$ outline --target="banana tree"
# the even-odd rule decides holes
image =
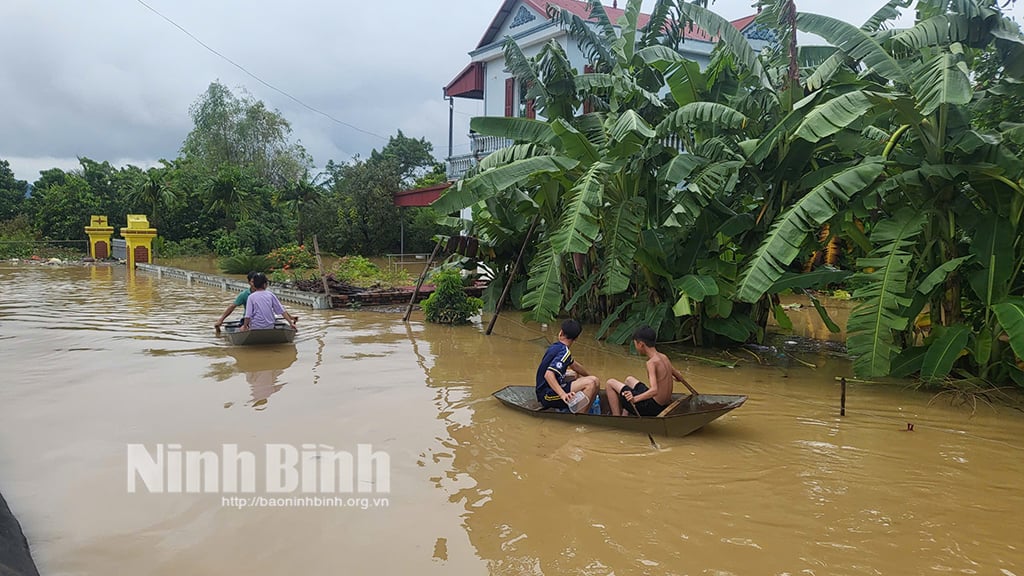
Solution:
[[[791,137],[822,149],[837,148],[857,137],[882,141],[848,149],[849,168],[841,173],[848,185],[824,191],[810,209],[802,201],[790,208],[748,266],[738,294],[747,302],[764,296],[794,252],[792,239],[846,209],[872,220],[874,253],[857,264],[864,270],[851,280],[863,284],[854,294],[860,301],[848,324],[850,351],[858,356],[857,371],[866,377],[917,372],[927,379],[942,379],[959,366],[983,377],[1020,376],[993,366],[1006,366],[997,309],[1005,312],[1020,262],[1021,162],[1002,144],[1002,135],[973,130],[968,105],[987,96],[973,92],[969,66],[974,53],[995,42],[1007,58],[1018,53],[1024,41],[994,2],[983,0],[922,0],[917,3],[918,21],[912,28],[873,33],[823,15],[799,14],[799,28],[826,38],[858,72],[856,78],[832,65],[822,64],[812,77],[823,86],[814,93],[821,100],[802,119]],[[931,325],[922,335],[914,330]]]

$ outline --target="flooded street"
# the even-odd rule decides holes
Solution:
[[[480,325],[452,328],[424,324],[419,312],[407,326],[399,314],[286,307],[301,318],[294,347],[232,348],[211,326],[236,294],[139,273],[129,278],[123,268],[0,265],[0,488],[21,523],[42,575],[129,574],[581,574],[800,575],[949,573],[1024,576],[1024,414],[980,405],[974,415],[924,393],[868,384],[850,384],[845,418],[840,418],[838,377],[852,374],[848,361],[827,355],[807,357],[817,369],[791,366],[788,370],[746,362],[731,370],[670,356],[699,392],[749,395],[746,405],[686,438],[657,438],[654,448],[647,436],[530,417],[503,406],[490,395],[508,384],[530,385],[546,342],[556,337],[558,327],[523,326],[515,313],[504,314],[489,338]],[[219,451],[227,443],[262,455],[267,444],[326,446],[354,452],[360,443],[387,454],[391,489],[365,504],[339,507],[244,507],[230,505],[218,494],[129,493],[128,444]],[[643,362],[620,347],[596,343],[588,326],[573,355],[602,381],[642,372]]]

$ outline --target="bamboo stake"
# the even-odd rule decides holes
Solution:
[[[331,308],[333,308],[333,303],[321,256],[320,251],[318,246],[317,235],[313,235],[313,241],[314,251],[325,295]]]
[[[840,415],[845,416],[846,393],[847,385],[846,379],[842,377],[841,381],[841,410]]]
[[[408,322],[411,315],[416,298],[418,295],[421,287],[429,270],[441,247],[441,240],[438,240],[431,255],[418,280],[412,295],[405,314],[403,318],[403,322]]]
[[[533,220],[524,240],[524,242],[511,270],[502,293],[496,305],[494,313],[485,332],[485,335],[490,335],[496,322],[502,306],[509,293],[512,282],[518,269],[526,248],[532,236],[540,217],[539,211]]]

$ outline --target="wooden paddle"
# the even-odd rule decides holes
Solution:
[[[665,416],[670,413],[682,402],[683,398],[679,398],[674,401],[664,409],[656,416],[660,418]]]

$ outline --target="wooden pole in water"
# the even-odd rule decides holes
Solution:
[[[416,298],[428,272],[441,247],[441,241],[438,240],[431,255],[418,280],[412,295],[405,314],[403,318],[403,322],[408,322],[411,315]]]
[[[527,233],[522,246],[515,261],[498,302],[496,304],[494,313],[485,332],[485,335],[491,335],[492,331],[504,302],[508,295],[513,280],[520,264],[526,248],[532,236],[541,214],[538,212],[534,219]]]
[[[846,390],[847,385],[845,377],[841,379],[841,410],[840,415],[845,417]]]
[[[330,289],[328,283],[323,265],[321,256],[318,245],[317,235],[313,235],[313,241],[314,251],[321,279],[327,300],[329,305],[333,308],[333,301],[331,297]]]

